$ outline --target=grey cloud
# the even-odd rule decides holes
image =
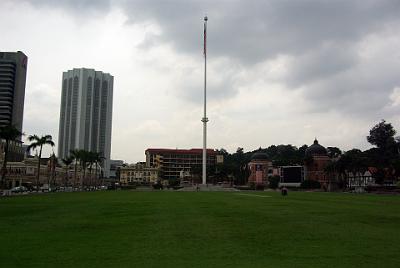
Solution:
[[[79,17],[84,16],[89,13],[101,12],[105,13],[109,11],[111,6],[111,0],[25,0],[23,1],[28,2],[35,7],[42,7],[57,8],[64,9],[74,15]]]
[[[377,69],[373,64],[380,64],[380,60],[373,62],[364,62],[358,57],[359,42],[367,36],[392,28],[394,35],[398,34],[398,27],[400,23],[400,1],[394,0],[353,0],[319,1],[303,0],[295,1],[283,0],[259,1],[255,0],[243,1],[211,1],[157,0],[153,1],[139,0],[89,1],[73,0],[69,1],[31,0],[35,5],[61,7],[80,14],[92,9],[105,12],[115,5],[121,8],[129,18],[127,23],[142,23],[146,21],[155,21],[161,28],[160,35],[148,35],[139,48],[145,49],[164,42],[171,44],[177,53],[188,54],[200,58],[202,54],[202,19],[205,14],[209,15],[208,34],[208,54],[211,59],[226,58],[249,70],[256,64],[281,55],[289,55],[293,60],[287,75],[279,82],[291,89],[301,89],[305,92],[303,96],[310,104],[309,111],[335,110],[353,114],[366,115],[378,111],[387,104],[391,90],[400,83],[396,70],[400,69],[400,64],[385,65]],[[224,78],[210,85],[210,96],[219,99],[235,96],[237,89],[235,85],[235,71],[220,75]],[[189,100],[198,100],[201,93],[201,81],[185,80],[177,93]],[[381,55],[386,58],[392,55]]]
[[[396,1],[305,1],[218,1],[126,1],[122,3],[132,23],[151,18],[159,23],[162,29],[161,35],[149,37],[141,48],[161,42],[171,42],[177,52],[201,56],[202,42],[202,17],[207,11],[209,16],[208,35],[209,54],[211,58],[225,57],[235,61],[250,70],[254,64],[283,55],[288,55],[294,59],[287,74],[281,82],[291,89],[303,88],[305,99],[310,102],[310,111],[337,110],[361,114],[379,110],[387,103],[390,92],[394,85],[399,84],[399,79],[394,74],[377,73],[368,66],[362,70],[358,64],[366,64],[360,61],[358,53],[358,43],[367,35],[377,33],[394,25],[399,25],[400,2]],[[232,83],[233,77],[226,76],[227,82],[219,84],[221,94],[228,93],[225,97],[234,96],[237,91]],[[199,90],[189,90],[187,98],[198,99]]]
[[[213,56],[225,56],[238,59],[243,63],[252,63],[262,61],[277,54],[301,54],[319,47],[323,43],[329,41],[354,41],[366,34],[384,26],[386,22],[397,19],[400,12],[400,2],[394,1],[236,1],[221,1],[217,3],[213,1],[124,1],[123,5],[132,22],[152,18],[157,21],[163,30],[162,39],[174,42],[177,52],[196,53],[201,53],[202,16],[208,11],[209,19],[209,29],[208,33],[210,52]]]
[[[376,114],[385,112],[382,110],[389,104],[389,97],[392,92],[393,88],[400,85],[400,80],[397,73],[393,70],[397,68],[388,68],[384,74],[377,73],[369,66],[369,70],[358,70],[356,69],[340,75],[331,79],[308,85],[304,90],[304,98],[310,102],[308,107],[311,112],[322,112],[328,110],[334,110],[349,115],[354,115],[362,117],[367,117]]]
[[[314,82],[316,80],[323,80],[339,74],[348,70],[354,67],[358,64],[358,56],[355,45],[344,42],[340,43],[327,43],[311,52],[306,53],[294,58],[293,62],[290,64],[287,77],[285,77],[285,83],[287,83],[289,87],[297,87]]]

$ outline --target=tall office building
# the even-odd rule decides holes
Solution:
[[[8,125],[14,125],[18,130],[22,132],[25,90],[27,67],[27,57],[23,52],[19,51],[17,52],[0,52],[0,127]]]
[[[74,69],[63,73],[61,99],[58,151],[58,157],[65,158],[69,156],[70,150],[77,149],[82,149],[101,153],[104,158],[103,164],[104,176],[109,178],[111,142],[112,118],[113,88],[113,77],[112,75],[91,69],[82,68],[78,69]]]
[[[22,133],[23,121],[24,103],[27,67],[27,57],[23,52],[19,51],[17,52],[0,52],[0,127],[3,127],[7,125],[13,125]],[[11,142],[9,146],[8,161],[21,161],[24,157],[24,150],[22,147],[21,137],[16,141]],[[2,142],[0,151],[4,150]]]

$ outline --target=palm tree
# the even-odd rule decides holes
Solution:
[[[39,155],[37,171],[36,178],[36,184],[37,190],[39,190],[40,170],[40,162],[42,153],[42,149],[44,145],[56,146],[52,140],[52,136],[50,135],[45,135],[40,137],[36,135],[30,135],[28,138],[28,140],[32,143],[28,146],[27,150],[29,151],[38,147],[39,147]]]
[[[95,171],[95,176],[96,184],[97,184],[99,180],[97,176],[98,176],[98,166],[102,163],[103,159],[106,159],[100,154],[102,153],[96,152],[94,154]]]
[[[77,170],[78,164],[80,160],[81,156],[80,150],[76,149],[70,151],[70,156],[74,162],[74,187],[76,187],[77,181]]]
[[[86,178],[86,174],[87,164],[89,163],[90,159],[90,152],[85,150],[79,150],[81,166],[83,170],[82,185],[85,184],[87,185]]]
[[[93,186],[93,181],[92,174],[93,164],[95,164],[98,157],[98,153],[89,151],[91,152],[88,152],[88,161],[89,177],[89,186]]]
[[[74,159],[70,156],[70,157],[65,158],[67,159],[62,159],[63,164],[66,166],[66,170],[65,187],[69,186],[68,185],[69,175],[69,167],[72,163]]]
[[[4,186],[7,171],[6,169],[8,157],[9,149],[9,145],[10,141],[15,141],[16,139],[22,135],[22,134],[16,127],[11,125],[6,125],[8,126],[1,127],[0,130],[0,139],[5,140],[4,153],[4,157],[3,161],[1,178],[0,187]]]

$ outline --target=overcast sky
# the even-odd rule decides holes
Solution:
[[[113,128],[111,158],[124,160],[130,163],[144,160],[144,150],[151,147],[176,148],[200,148],[202,144],[202,102],[204,59],[202,54],[203,44],[203,16],[208,14],[208,143],[210,148],[224,148],[233,153],[239,145],[247,151],[276,144],[310,145],[316,136],[323,146],[336,146],[346,150],[353,148],[368,149],[369,145],[365,139],[370,128],[384,118],[400,130],[400,1],[369,0],[351,1],[284,1],[215,1],[77,0],[0,0],[0,51],[22,51],[29,57],[24,119],[24,133],[29,134],[51,134],[57,142],[62,72],[74,68],[91,68],[112,74],[114,78]]]

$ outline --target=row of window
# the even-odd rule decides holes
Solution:
[[[100,79],[95,79],[93,89],[93,78],[89,77],[87,81],[87,96],[86,105],[85,130],[84,147],[87,149],[99,150],[104,151],[105,139],[105,129],[107,110],[108,86],[109,88],[108,81],[103,81],[100,91]],[[61,155],[65,156],[71,149],[75,147],[75,143],[77,120],[79,89],[79,77],[75,76],[74,78],[64,79],[62,91],[61,116],[60,138],[61,142],[60,149]],[[90,126],[90,121],[91,113],[93,118],[92,126]],[[90,136],[97,138],[92,138],[91,147],[89,144]],[[99,123],[101,128],[100,133],[98,133]],[[98,142],[100,142],[100,148],[98,148]],[[101,94],[101,104],[100,101],[100,92]],[[92,99],[94,104],[92,106]],[[99,118],[100,117],[101,122],[99,122]]]

